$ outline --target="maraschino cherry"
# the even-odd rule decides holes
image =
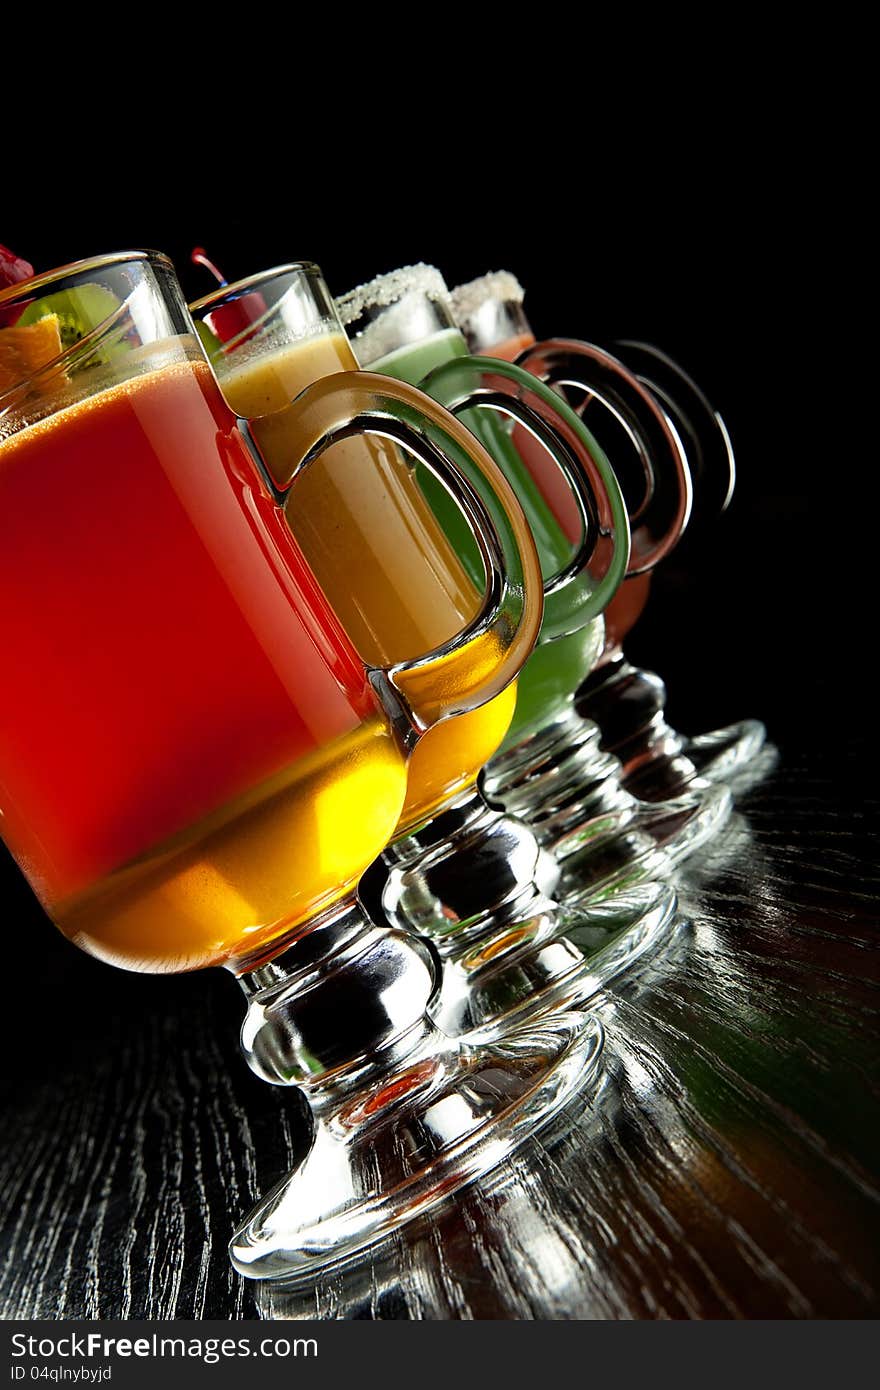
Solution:
[[[0,290],[33,278],[34,274],[33,266],[22,258],[18,257],[4,245],[0,243]],[[0,328],[14,326],[26,306],[23,301],[15,305],[0,309]]]
[[[237,338],[266,313],[267,306],[263,296],[255,291],[244,293],[234,299],[222,304],[204,316],[204,320],[221,345]],[[217,267],[208,257],[203,247],[195,247],[190,255],[193,264],[203,266],[213,274],[221,288],[226,288],[228,282]]]

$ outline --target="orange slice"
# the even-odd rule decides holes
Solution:
[[[30,325],[0,328],[0,395],[21,383],[60,354],[62,349],[58,315],[49,315]]]

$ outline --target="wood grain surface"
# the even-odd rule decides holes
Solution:
[[[241,992],[222,974],[163,979],[125,975],[81,956],[35,916],[23,888],[17,908],[29,939],[10,933],[4,1060],[4,1140],[0,1179],[0,1316],[54,1318],[511,1318],[866,1317],[878,1313],[878,1174],[876,800],[872,800],[864,750],[835,743],[825,752],[805,742],[784,748],[778,766],[742,797],[728,833],[679,876],[683,919],[667,945],[594,1004],[608,1030],[601,1087],[515,1156],[492,1180],[467,1190],[424,1221],[304,1294],[247,1284],[231,1272],[224,1247],[236,1219],[287,1169],[306,1136],[300,1100],[252,1078],[236,1051]]]

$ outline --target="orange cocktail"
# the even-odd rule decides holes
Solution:
[[[405,761],[373,699],[361,665],[289,533],[282,511],[259,486],[255,470],[208,367],[178,343],[155,356],[160,365],[94,394],[73,402],[0,442],[0,615],[6,647],[16,658],[0,689],[4,836],[53,918],[77,944],[114,963],[137,969],[178,970],[219,963],[252,950],[347,891],[398,821],[405,788]]]

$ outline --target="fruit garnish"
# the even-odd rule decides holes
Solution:
[[[222,346],[240,337],[266,313],[267,306],[262,294],[252,290],[226,302],[207,313],[197,324],[200,338],[209,356],[215,356]],[[194,264],[203,266],[213,274],[221,288],[226,288],[228,282],[217,267],[208,257],[203,247],[195,247],[190,256]]]
[[[34,277],[34,267],[22,258],[18,257],[4,245],[0,243],[0,288],[4,288]]]
[[[34,272],[32,265],[23,259],[14,255],[6,246],[0,244],[0,290],[33,278]],[[0,328],[14,325],[21,315],[24,306],[20,303],[6,308],[0,307]]]
[[[24,325],[38,323],[46,313],[58,318],[62,350],[68,349],[103,322],[118,309],[120,301],[112,292],[100,285],[88,283],[49,295],[28,305],[19,322]]]
[[[21,300],[0,310],[0,390],[5,391],[23,381],[85,337],[118,310],[120,302],[116,295],[101,285],[87,283],[40,297]],[[0,244],[0,289],[25,282],[33,276],[33,267]],[[116,344],[102,341],[92,360],[96,363],[106,362],[113,354]]]
[[[62,349],[59,319],[56,315],[47,315],[31,325],[18,324],[0,329],[0,395],[21,383],[59,355]]]
[[[222,349],[222,345],[219,339],[211,330],[207,322],[196,318],[194,322],[197,334],[209,359],[214,358]]]

